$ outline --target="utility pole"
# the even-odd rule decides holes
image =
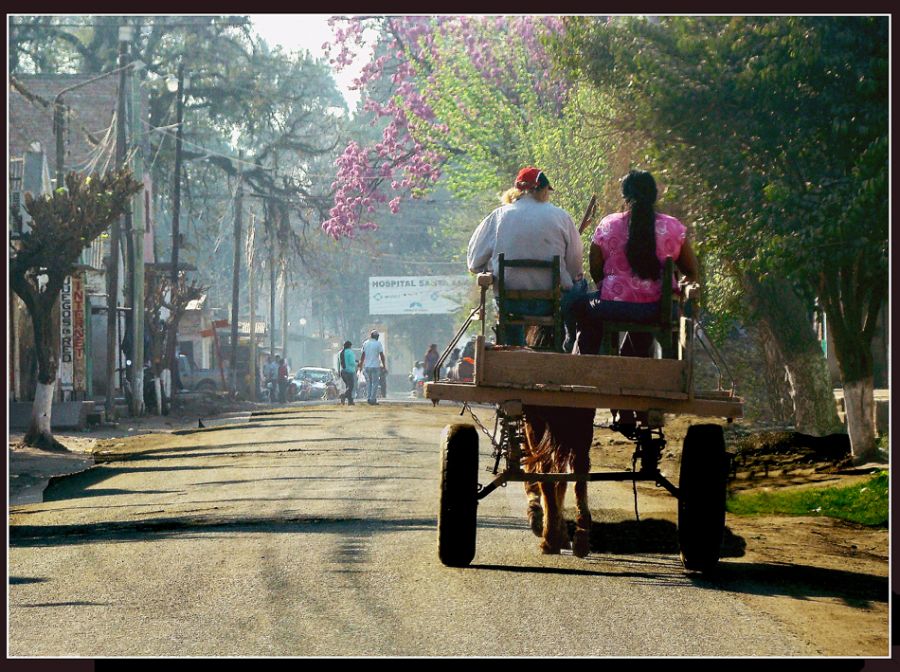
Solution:
[[[232,395],[237,396],[237,364],[238,342],[239,287],[242,223],[242,201],[243,197],[242,170],[243,150],[239,150],[238,181],[235,205],[233,278],[232,293],[231,338],[232,343],[231,354],[231,379]]]
[[[259,384],[257,378],[256,330],[255,295],[255,275],[254,271],[255,257],[255,214],[251,212],[250,228],[248,234],[248,297],[250,312],[250,342],[249,346],[250,356],[250,383],[251,399],[257,402]]]
[[[134,202],[133,197],[131,207],[127,208],[124,214],[125,274],[123,285],[123,303],[126,310],[124,314],[125,326],[125,334],[130,334],[130,341],[125,353],[125,375],[131,386],[132,392],[132,400],[129,404],[129,413],[133,414],[134,398],[143,395],[136,392],[139,388],[135,386],[135,370],[139,366],[134,357],[134,344],[137,339],[134,328],[134,281],[135,269],[132,206]],[[125,139],[126,154],[128,146],[128,138],[131,137],[131,146],[134,147],[133,110],[132,82],[133,78],[130,67],[122,72],[125,76],[123,80],[125,92],[122,97],[127,101],[122,107],[125,113],[123,117],[124,127],[122,134]],[[127,33],[131,33],[131,26],[123,26]]]
[[[178,286],[178,265],[180,234],[179,228],[181,188],[182,141],[183,133],[183,103],[184,71],[183,60],[179,63],[177,71],[176,112],[176,138],[173,201],[171,270],[170,279],[170,298],[174,301]],[[178,371],[177,350],[177,326],[173,321],[169,340],[167,344],[167,356],[170,375],[172,393],[174,398],[176,375]]]
[[[144,274],[144,250],[145,214],[144,210],[145,194],[142,189],[134,198],[133,242],[133,278],[132,285],[133,297],[132,301],[133,331],[132,345],[133,391],[131,412],[133,416],[141,416],[145,412],[143,395],[144,379]],[[132,90],[131,121],[133,144],[135,149],[133,169],[135,179],[142,184],[145,155],[143,150],[142,109],[140,78],[132,75]]]
[[[180,235],[179,226],[180,213],[181,179],[183,124],[183,101],[184,71],[183,62],[180,62],[177,69],[176,132],[173,215],[172,222],[172,258],[171,281],[173,288],[177,285],[178,273],[179,239]]]
[[[275,251],[276,247],[274,240],[275,221],[271,221],[271,226],[269,230],[270,239],[269,244],[270,256],[269,260],[270,280],[270,296],[269,317],[270,323],[269,327],[270,337],[270,353],[274,358],[275,354],[275,307],[276,285],[276,273],[275,269],[276,255]],[[275,220],[274,216],[270,219]]]
[[[53,125],[56,143],[56,183],[55,188],[58,189],[65,187],[64,178],[64,145],[65,123],[65,108],[62,102],[62,94],[58,94],[54,106],[54,118]]]
[[[107,356],[106,360],[107,370],[107,389],[105,409],[107,420],[116,419],[115,402],[116,378],[116,366],[119,348],[117,336],[118,316],[118,271],[120,230],[118,220],[111,225],[109,265],[107,275]],[[119,77],[118,98],[116,122],[117,129],[116,152],[116,167],[121,168],[124,162],[125,154],[125,61],[128,42],[125,38],[130,38],[127,32],[121,29],[119,33],[118,56]]]
[[[288,291],[288,271],[286,262],[283,258],[282,263],[282,283],[283,287],[281,320],[282,342],[282,357],[287,360],[288,331],[287,308],[288,301],[287,299]]]

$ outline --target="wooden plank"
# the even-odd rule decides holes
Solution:
[[[483,379],[485,360],[484,356],[485,348],[485,340],[484,335],[476,335],[475,348],[473,380],[476,385],[480,385],[483,384]]]
[[[656,410],[666,413],[680,413],[715,417],[734,418],[743,417],[743,400],[737,397],[729,399],[674,399],[650,396],[631,396],[580,392],[546,391],[531,389],[512,389],[494,386],[479,386],[463,383],[427,382],[425,386],[425,397],[429,399],[491,404],[512,401],[520,401],[524,404],[569,407],[594,408],[615,408],[623,410]]]
[[[598,388],[621,394],[621,388],[626,386],[630,389],[669,392],[685,392],[684,385],[685,364],[677,360],[650,359],[644,358],[585,355],[576,356],[567,354],[539,352],[524,350],[501,350],[485,349],[483,354],[484,360],[483,373],[479,384],[499,386],[511,384],[527,384],[536,382],[559,385],[579,385]]]
[[[679,342],[678,353],[679,359],[685,362],[685,389],[689,394],[693,394],[693,368],[692,364],[693,356],[693,320],[682,316],[679,321]]]
[[[703,391],[699,391],[695,393],[695,397],[705,399],[728,399],[733,397],[732,392],[725,390],[705,390]]]
[[[669,399],[688,399],[689,395],[683,392],[660,390],[652,390],[628,388],[623,387],[620,392],[622,395],[631,396],[650,396]]]

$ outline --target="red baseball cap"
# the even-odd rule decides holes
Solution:
[[[529,166],[520,170],[516,178],[515,185],[518,189],[529,191],[534,190],[546,186],[552,191],[553,189],[543,171],[535,167]]]

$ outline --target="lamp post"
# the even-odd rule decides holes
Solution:
[[[167,89],[171,92],[176,93],[176,136],[173,199],[171,268],[170,283],[170,297],[174,299],[178,284],[178,271],[180,236],[180,214],[183,120],[183,113],[184,91],[186,84],[183,61],[178,66],[176,79],[169,77],[166,82]],[[174,381],[177,364],[176,358],[177,344],[177,326],[173,321],[172,332],[168,340],[167,357],[169,368]]]
[[[305,329],[307,322],[306,318],[302,317],[299,319],[299,323],[301,330],[301,338],[300,342],[301,350],[301,361],[306,361],[306,349],[307,345],[305,341]]]

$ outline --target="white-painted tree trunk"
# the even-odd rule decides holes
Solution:
[[[144,405],[144,396],[143,392],[144,384],[144,374],[143,369],[139,367],[135,367],[133,383],[132,406],[131,412],[133,416],[142,416],[145,410]]]
[[[157,415],[163,415],[162,391],[162,387],[160,377],[154,377],[154,383],[156,406]]]
[[[871,376],[862,380],[851,383],[844,383],[844,402],[848,431],[850,438],[852,452],[854,461],[860,462],[869,460],[877,455],[874,428],[874,380]]]
[[[31,423],[36,434],[43,434],[48,436],[52,436],[51,427],[51,418],[53,397],[55,388],[55,382],[50,384],[45,384],[38,382],[36,386],[35,398],[32,409]]]

